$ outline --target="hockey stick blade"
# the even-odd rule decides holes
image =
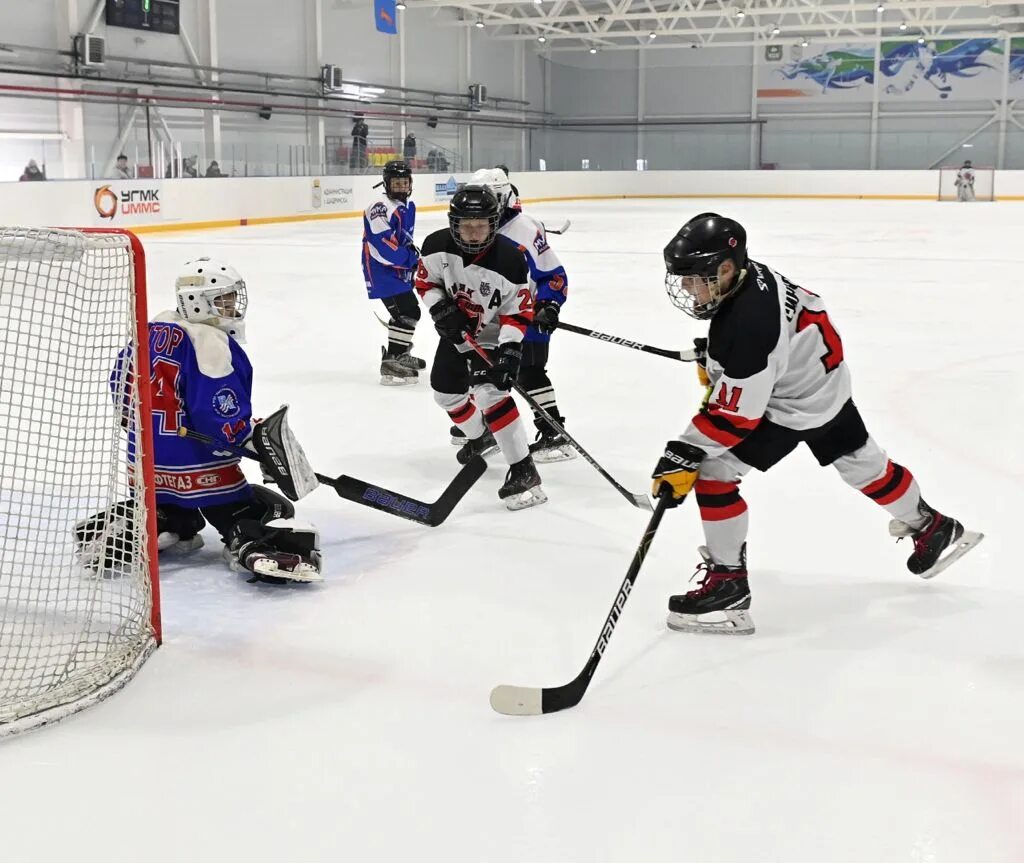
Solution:
[[[467,462],[435,502],[429,503],[396,493],[353,477],[342,475],[332,478],[320,473],[314,474],[320,484],[334,489],[339,496],[347,500],[428,526],[435,527],[443,523],[460,501],[487,469],[487,462],[479,456]],[[260,461],[259,455],[243,448],[224,444],[203,433],[181,426],[178,431],[179,436],[186,437],[209,445],[216,451],[229,452],[242,458]]]
[[[545,232],[557,235],[562,235],[568,232],[572,222],[566,218],[563,223],[558,227],[550,227],[546,224],[544,224]]]
[[[436,501],[424,502],[389,490],[350,476],[342,475],[334,479],[317,475],[321,483],[332,486],[339,496],[347,500],[424,525],[435,527],[443,523],[461,500],[487,469],[487,462],[477,455],[462,468]]]
[[[537,688],[503,685],[495,686],[490,695],[490,704],[495,711],[507,715],[537,715],[551,713],[573,707],[580,703],[586,692],[620,619],[647,553],[670,501],[671,491],[665,488],[661,494],[609,612],[597,641],[585,666],[573,681],[562,686],[549,688]]]

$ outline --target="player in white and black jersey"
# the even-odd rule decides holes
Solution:
[[[843,480],[891,513],[890,535],[913,538],[914,550],[906,563],[910,571],[927,579],[938,573],[983,538],[925,503],[910,471],[890,459],[869,434],[851,396],[851,380],[841,341],[820,297],[747,257],[745,230],[734,220],[706,212],[686,223],[665,249],[666,288],[673,303],[695,319],[711,319],[705,358],[698,372],[708,389],[704,404],[678,439],[669,441],[653,473],[653,493],[669,484],[674,505],[695,489],[707,545],[701,548],[704,576],[697,590],[669,598],[669,626],[680,631],[753,633],[746,563],[747,505],[739,493],[738,482],[752,467],[765,472],[804,442],[822,466],[833,465]]]
[[[449,209],[449,229],[434,232],[424,240],[414,286],[428,309],[441,337],[431,370],[430,380],[436,401],[468,439],[457,456],[462,463],[499,447],[510,469],[499,494],[510,510],[520,509],[546,501],[517,407],[509,392],[520,370],[523,336],[533,320],[534,297],[525,258],[516,244],[497,235],[499,204],[492,192],[483,186],[467,185],[454,194]],[[466,333],[488,352],[491,365],[484,361],[465,340]]]

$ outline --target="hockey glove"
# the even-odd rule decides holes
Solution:
[[[450,297],[446,297],[430,307],[430,313],[436,330],[440,337],[456,344],[462,341],[464,332],[468,327],[470,322],[468,317]]]
[[[558,327],[560,307],[557,303],[550,301],[542,301],[536,305],[533,322],[539,332],[543,334],[550,334]]]
[[[706,387],[710,386],[710,380],[706,369],[708,340],[705,338],[694,338],[694,351],[696,358],[696,369],[699,382],[702,387]]]
[[[697,479],[700,466],[705,454],[701,449],[675,440],[667,442],[665,449],[652,474],[652,495],[657,497],[663,486],[668,485],[671,491],[670,507],[678,506],[692,489]]]
[[[522,358],[522,345],[517,342],[506,342],[498,346],[492,353],[493,365],[487,370],[487,378],[492,385],[499,390],[509,391],[518,374]]]

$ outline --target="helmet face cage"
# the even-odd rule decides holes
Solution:
[[[394,161],[385,165],[383,173],[383,184],[386,196],[403,203],[407,201],[412,189],[412,171],[406,162]],[[393,190],[393,184],[394,180],[408,180],[408,188],[404,190]]]
[[[450,231],[456,244],[460,250],[468,254],[477,254],[487,249],[493,242],[497,232],[499,217],[496,213],[488,216],[473,214],[463,215],[449,212],[449,219]],[[470,242],[462,237],[460,229],[463,221],[481,221],[486,218],[488,225],[488,233],[485,241],[477,242]]]
[[[695,257],[685,262],[676,261],[668,263],[664,280],[665,289],[672,304],[694,319],[703,320],[711,318],[725,299],[734,292],[741,279],[741,273],[738,268],[733,282],[728,290],[722,291],[717,269],[726,260],[733,260],[728,254],[719,252]]]
[[[211,323],[224,331],[241,338],[248,302],[245,281],[231,268],[207,258],[188,263],[188,273],[179,277],[176,282],[178,310],[184,319],[197,323]]]

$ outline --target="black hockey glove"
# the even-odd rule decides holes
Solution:
[[[468,327],[470,322],[468,317],[450,297],[446,297],[430,307],[430,313],[436,330],[440,337],[454,343],[462,342],[464,332]]]
[[[705,456],[704,451],[675,439],[666,443],[665,449],[652,474],[652,495],[657,497],[663,486],[667,485],[672,492],[668,507],[678,506],[692,489],[697,479],[700,465]]]
[[[499,390],[510,391],[513,381],[517,378],[522,358],[522,347],[520,343],[514,342],[507,342],[498,346],[492,353],[492,359],[493,365],[487,370],[487,380]]]
[[[533,322],[539,332],[543,334],[550,334],[558,327],[559,319],[560,306],[556,303],[552,301],[542,301],[536,305]]]

